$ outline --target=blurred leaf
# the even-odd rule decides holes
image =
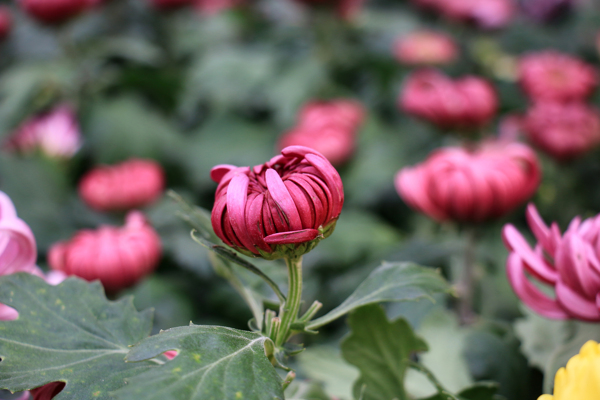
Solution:
[[[353,294],[340,305],[325,315],[310,322],[306,328],[314,329],[324,325],[359,307],[379,302],[412,301],[423,299],[433,300],[432,294],[449,291],[449,286],[439,273],[432,269],[408,263],[384,263],[380,267],[373,271],[369,277],[357,288]]]
[[[323,389],[322,385],[315,382],[307,381],[301,381],[295,380],[285,392],[286,400],[330,400],[330,398]]]
[[[297,356],[297,360],[299,364],[301,371],[314,381],[322,382],[327,393],[332,396],[341,399],[352,399],[352,384],[355,382],[359,375],[357,370],[343,359],[340,352],[336,347],[323,345],[311,346]]]
[[[151,66],[156,66],[161,63],[165,56],[159,47],[139,37],[127,36],[115,36],[117,37],[106,38],[100,42],[100,45],[94,46],[92,56],[105,59],[117,58]]]
[[[347,319],[352,332],[345,338],[341,345],[343,357],[350,363],[359,368],[361,374],[354,386],[354,395],[357,399],[360,395],[365,400],[388,400],[392,399],[405,400],[409,398],[404,387],[404,378],[407,367],[407,362],[414,353],[427,351],[427,346],[425,342],[414,334],[408,323],[402,319],[392,322],[388,321],[382,308],[376,304],[354,310]]]
[[[282,382],[268,357],[272,357],[273,344],[269,339],[258,334],[224,327],[191,325],[168,330],[144,340],[133,347],[127,356],[127,361],[135,363],[153,358],[169,350],[178,350],[178,355],[172,360],[127,381],[127,385],[115,393],[116,398],[124,400],[144,399],[148,400],[169,399],[202,400],[214,399],[283,400]]]
[[[458,393],[457,397],[462,400],[503,400],[504,398],[496,394],[498,390],[498,385],[494,383],[479,383],[462,391]],[[445,394],[437,394],[422,400],[447,400],[448,398]]]
[[[0,387],[15,391],[35,388],[54,381],[66,382],[66,387],[56,399],[111,399],[110,392],[125,385],[125,379],[148,370],[154,362],[125,363],[124,358],[131,346],[149,335],[152,322],[152,311],[136,312],[131,297],[115,302],[108,301],[99,282],[89,283],[72,278],[57,286],[50,286],[40,278],[27,274],[16,274],[0,277],[0,301],[17,309],[19,317],[16,321],[0,321],[0,352],[2,356],[0,372]]]

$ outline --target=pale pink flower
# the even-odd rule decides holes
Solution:
[[[434,31],[424,30],[419,30],[395,40],[393,52],[396,58],[400,63],[408,65],[442,65],[451,63],[457,58],[459,50],[457,45],[453,39],[448,35]]]

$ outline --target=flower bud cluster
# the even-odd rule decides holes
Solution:
[[[358,130],[364,118],[365,113],[361,104],[351,100],[340,99],[326,102],[311,102],[304,106],[300,111],[297,125],[290,131],[281,137],[278,145],[280,149],[290,146],[303,146],[311,148],[322,154],[334,165],[340,165],[348,161],[355,151]]]

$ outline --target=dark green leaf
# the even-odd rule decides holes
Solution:
[[[469,388],[462,390],[458,395],[466,400],[497,400],[501,398],[495,394],[498,392],[498,385],[494,383],[488,383],[482,382]]]
[[[28,274],[17,274],[0,277],[0,302],[11,306],[19,311],[19,320],[0,322],[0,353],[2,357],[0,364],[0,387],[16,392],[37,387],[56,381],[66,382],[66,387],[55,400],[110,399],[109,392],[124,386],[126,378],[148,370],[154,363],[149,361],[138,363],[125,363],[124,359],[129,350],[128,346],[135,344],[149,335],[152,324],[151,311],[137,312],[130,297],[117,302],[108,301],[104,295],[102,287],[99,282],[87,283],[78,279],[69,279],[54,288],[39,278]]]
[[[388,321],[383,309],[378,304],[357,309],[351,313],[348,321],[352,333],[343,340],[341,347],[344,358],[350,363],[359,368],[361,374],[354,387],[354,397],[358,399],[362,390],[363,400],[388,400],[393,399],[404,400],[408,398],[404,385],[404,380],[407,368],[407,362],[413,353],[427,351],[427,345],[423,340],[416,336],[407,322],[401,319],[392,322]]]
[[[141,375],[128,380],[128,385],[115,393],[117,398],[125,400],[143,399],[148,400],[158,399],[195,400],[221,400],[226,399],[239,400],[266,400],[283,399],[282,382],[268,358],[272,344],[269,339],[258,334],[230,328],[192,325],[188,327],[174,328],[144,340],[133,348],[127,357],[127,362],[136,362],[153,358],[168,350],[179,350],[178,357]]]
[[[308,324],[307,328],[314,329],[324,325],[340,317],[356,308],[366,305],[381,302],[410,301],[425,299],[433,300],[432,294],[448,291],[449,287],[447,283],[438,272],[432,269],[408,263],[385,263],[378,268],[356,289],[354,293],[339,306],[325,315]]]

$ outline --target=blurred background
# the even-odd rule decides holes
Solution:
[[[123,211],[99,211],[81,199],[81,179],[100,165],[113,165],[135,158],[154,160],[164,169],[165,185],[192,203],[211,210],[217,185],[210,179],[210,169],[217,164],[260,165],[278,153],[284,136],[301,125],[300,110],[309,102],[346,99],[362,108],[363,117],[352,126],[349,146],[335,140],[330,147],[350,146],[336,163],[345,187],[345,205],[334,234],[305,257],[305,293],[307,306],[318,298],[328,310],[341,303],[381,261],[410,261],[440,269],[449,280],[457,281],[467,239],[463,223],[437,222],[409,208],[394,188],[394,176],[400,169],[424,161],[433,149],[465,142],[500,135],[527,142],[520,119],[532,107],[519,82],[519,59],[526,53],[554,49],[598,67],[597,35],[600,28],[600,3],[594,0],[532,0],[480,1],[460,16],[436,7],[433,1],[385,0],[352,1],[232,0],[153,1],[141,0],[54,1],[64,5],[58,11],[45,8],[44,1],[2,1],[0,60],[0,189],[11,197],[21,218],[31,227],[38,244],[38,265],[47,270],[50,246],[71,238],[78,231],[107,225],[122,226],[126,217]],[[508,284],[504,269],[507,253],[501,239],[501,228],[508,221],[526,230],[523,206],[503,218],[477,224],[474,305],[478,321],[462,327],[451,309],[454,299],[388,306],[388,317],[405,316],[432,347],[425,360],[444,383],[455,391],[477,380],[495,380],[501,383],[500,393],[510,400],[535,399],[542,391],[543,370],[523,348],[517,327],[525,312]],[[213,270],[204,249],[191,240],[188,226],[177,215],[178,206],[163,193],[150,204],[140,208],[161,238],[163,255],[155,272],[111,297],[134,294],[137,308],[155,307],[155,331],[185,324],[216,324],[245,329],[252,315],[233,288]],[[498,96],[497,112],[474,132],[442,128],[401,110],[398,99],[408,76],[423,65],[434,65],[452,78],[475,74],[491,83]],[[546,221],[557,221],[563,230],[575,215],[587,217],[600,212],[600,152],[591,144],[585,153],[564,161],[538,151],[544,177],[533,201]],[[329,396],[349,399],[356,371],[344,363],[335,347],[346,331],[344,320],[322,329],[321,335],[297,339],[314,346],[297,359],[301,377],[324,381]],[[399,42],[414,31],[434,31],[448,37],[451,45],[427,52],[426,43],[418,42],[416,62]],[[61,109],[69,115],[67,122],[47,123],[45,129],[59,131],[54,138],[28,145],[17,135]],[[286,271],[279,263],[253,261],[285,286]],[[414,395],[427,395],[427,390],[416,376],[411,384]],[[268,289],[256,280],[254,290],[272,301]],[[586,101],[592,108],[600,98],[594,93]],[[450,56],[433,57],[449,50]]]

